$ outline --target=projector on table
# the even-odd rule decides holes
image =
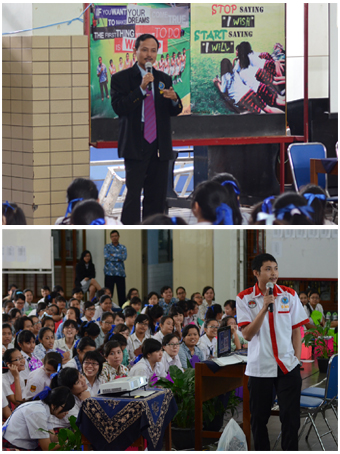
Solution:
[[[121,393],[130,392],[145,386],[149,383],[146,376],[137,376],[135,377],[127,377],[114,380],[111,382],[105,383],[100,385],[98,395],[104,395]]]

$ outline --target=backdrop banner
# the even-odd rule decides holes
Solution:
[[[285,9],[284,3],[272,4],[229,4],[191,3],[191,109],[193,114],[206,115],[222,115],[251,113],[255,114],[264,113],[283,113],[285,109]]]

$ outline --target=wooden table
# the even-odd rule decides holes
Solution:
[[[318,173],[320,173],[327,174],[327,173],[323,166],[322,161],[321,159],[310,159],[310,180],[312,184],[318,185]],[[336,163],[336,164],[332,170],[329,174],[330,175],[338,175],[338,163]]]
[[[222,432],[203,431],[203,402],[237,388],[243,386],[243,422],[242,427],[247,440],[248,450],[251,450],[251,438],[250,415],[248,383],[248,378],[244,373],[247,364],[240,364],[225,366],[214,374],[205,363],[196,363],[195,368],[195,451],[202,451],[202,436],[210,438],[220,438]]]

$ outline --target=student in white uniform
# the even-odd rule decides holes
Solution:
[[[101,317],[100,321],[96,322],[100,328],[100,332],[98,336],[95,341],[96,343],[97,348],[98,348],[103,345],[105,337],[111,330],[113,327],[113,325],[116,325],[115,320],[117,317],[117,320],[123,320],[121,317],[111,312],[104,312]]]
[[[16,336],[15,343],[15,348],[17,348],[25,359],[25,370],[21,372],[22,378],[27,382],[29,375],[31,371],[29,367],[29,363],[30,363],[33,352],[36,346],[35,341],[35,336],[31,331],[27,330],[23,330]]]
[[[25,359],[19,350],[13,348],[13,349],[7,349],[3,356],[3,361],[8,369],[8,372],[2,375],[2,388],[6,396],[12,410],[21,403],[23,399],[22,392],[25,386],[25,382],[20,373],[25,370]]]
[[[83,363],[82,362],[83,370],[83,375],[85,376],[87,387],[90,392],[92,398],[98,395],[99,387],[103,382],[101,375],[102,370],[104,361],[104,359],[101,354],[97,351],[90,351],[85,353]]]
[[[52,390],[47,389],[40,393],[41,400],[36,400],[22,404],[12,414],[7,420],[3,426],[2,436],[3,438],[3,447],[21,450],[35,450],[40,446],[41,450],[48,451],[49,445],[52,441],[58,441],[46,431],[52,431],[54,426],[50,424],[50,417],[53,416],[59,420],[66,417],[68,413],[74,406],[75,400],[73,395],[67,387],[60,387]],[[44,429],[44,431],[39,430]]]
[[[165,335],[173,333],[174,329],[174,321],[172,317],[170,316],[163,316],[160,321],[159,331],[152,337],[162,343],[162,341]]]
[[[197,345],[201,350],[204,356],[204,360],[208,360],[217,356],[217,331],[219,327],[218,321],[214,319],[207,319],[203,325],[205,335],[201,336]]]
[[[149,326],[150,336],[154,336],[159,326],[160,321],[164,314],[163,308],[158,304],[156,305],[149,305],[146,309],[145,313],[149,318]]]
[[[7,420],[11,414],[12,412],[10,408],[9,409],[8,401],[5,394],[4,390],[2,390],[2,417],[3,421]]]
[[[44,356],[50,351],[54,351],[54,333],[51,328],[45,327],[43,327],[39,332],[39,342],[40,342],[35,348],[32,355],[33,356],[41,361],[43,361]]]
[[[13,337],[12,333],[12,329],[10,324],[8,323],[3,323],[2,326],[2,346],[3,352],[10,348],[14,348],[14,344],[12,342]]]
[[[180,342],[177,336],[171,333],[167,334],[163,337],[162,344],[163,352],[162,363],[164,367],[166,375],[168,374],[170,366],[177,366],[184,373],[178,354],[180,346]]]
[[[160,378],[166,376],[165,370],[163,365],[161,362],[163,354],[162,349],[161,343],[154,339],[147,339],[143,342],[142,349],[142,353],[143,357],[131,369],[128,376],[146,376],[148,380],[154,375]]]
[[[69,357],[71,360],[73,357],[73,349],[76,342],[76,338],[78,331],[78,325],[74,320],[68,319],[63,324],[62,332],[64,337],[60,338],[62,339],[55,340],[54,345],[54,350],[58,351],[59,349],[63,352],[68,352],[70,356]]]
[[[276,390],[280,412],[280,418],[282,426],[282,450],[298,451],[298,433],[300,425],[300,404],[301,382],[300,368],[301,340],[300,326],[309,322],[303,307],[295,291],[288,287],[276,285],[279,275],[276,259],[271,254],[260,254],[254,258],[251,265],[254,275],[257,279],[255,286],[245,290],[238,295],[236,300],[238,323],[244,337],[248,342],[248,359],[245,374],[249,376],[249,380],[251,423],[254,440],[255,450],[270,451],[270,445],[267,428],[267,423],[270,416],[274,389]],[[267,285],[273,286],[271,294]]]
[[[130,334],[127,345],[127,349],[129,356],[130,361],[134,361],[136,357],[142,353],[142,344],[145,339],[150,338],[149,327],[149,317],[143,314],[139,314],[136,318],[134,324],[134,333]]]
[[[82,372],[82,364],[84,356],[87,351],[93,351],[96,349],[96,345],[94,340],[87,336],[76,342],[75,346],[73,350],[73,357],[70,361],[65,364],[65,367],[69,367],[77,369],[80,372]]]
[[[60,386],[65,386],[70,389],[73,395],[75,400],[75,404],[67,417],[59,421],[54,421],[54,427],[68,427],[70,426],[68,418],[72,415],[77,418],[83,401],[91,396],[88,386],[86,382],[86,377],[80,372],[73,368],[66,367],[61,369],[59,373],[55,374],[51,381],[51,387],[52,389],[56,388]]]
[[[122,377],[126,377],[128,374],[128,368],[122,364],[123,360],[123,349],[121,344],[116,340],[112,340],[104,344],[103,354],[106,360],[107,361],[103,364],[103,368],[101,374],[101,378],[104,383],[112,382],[117,376]]]
[[[57,372],[59,366],[60,369],[62,362],[62,357],[59,353],[55,352],[48,352],[44,358],[43,366],[31,372],[28,379],[24,392],[24,398],[27,400],[31,398],[38,393],[40,393],[46,386],[50,386],[51,379],[51,375]]]

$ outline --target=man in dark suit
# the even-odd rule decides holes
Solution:
[[[153,68],[151,72],[147,72],[145,65],[149,62],[152,66],[156,61],[159,43],[153,35],[145,34],[136,39],[134,53],[138,61],[133,67],[117,73],[112,76],[111,83],[111,101],[113,109],[119,117],[120,127],[118,143],[118,152],[120,157],[124,157],[125,162],[127,195],[124,203],[121,220],[123,224],[132,225],[140,223],[140,198],[142,189],[144,189],[143,212],[143,220],[151,215],[164,212],[166,197],[168,174],[168,164],[172,156],[171,117],[180,114],[182,110],[182,104],[180,99],[173,89],[171,77]]]

